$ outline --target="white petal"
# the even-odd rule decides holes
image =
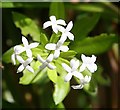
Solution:
[[[70,40],[74,40],[74,35],[72,33],[68,32],[66,33],[68,37]]]
[[[63,33],[59,41],[63,43],[64,43],[67,38],[66,34],[64,33]]]
[[[26,65],[26,69],[31,72],[34,73],[34,72],[33,68],[28,65],[27,67]]]
[[[82,89],[83,87],[83,85],[81,84],[80,85],[76,85],[70,86],[74,89]]]
[[[56,68],[56,67],[52,65],[50,63],[47,65],[49,69],[53,69],[52,70]]]
[[[87,76],[87,74],[84,79],[86,84],[90,82],[91,78],[91,76]]]
[[[65,27],[66,24],[64,20],[60,19],[56,21],[58,23],[56,24],[64,25]]]
[[[69,73],[71,72],[71,68],[67,65],[68,64],[62,63],[62,67]]]
[[[92,55],[92,57],[91,57],[93,64],[96,60],[96,56]]]
[[[88,70],[92,73],[96,71],[97,69],[97,65],[95,64],[91,64],[87,65]]]
[[[15,54],[12,54],[11,57],[11,59],[14,65],[16,65],[15,56]]]
[[[46,62],[45,62],[39,67],[41,70],[47,67],[48,63]]]
[[[21,64],[17,70],[17,73],[22,72],[24,69],[23,63],[22,66]]]
[[[65,28],[59,25],[57,25],[57,29],[61,32],[64,33],[65,32]]]
[[[30,49],[26,49],[26,53],[28,57],[32,57],[32,51]]]
[[[86,66],[84,63],[80,66],[80,72],[83,72],[85,70]]]
[[[51,54],[47,57],[46,61],[49,63],[53,60],[53,54]]]
[[[23,35],[22,37],[22,41],[24,46],[27,47],[28,45],[28,41]]]
[[[29,46],[29,48],[34,48],[38,46],[40,44],[38,43],[31,43]]]
[[[55,50],[54,55],[54,57],[55,59],[59,57],[60,55],[60,50]]]
[[[60,50],[64,52],[67,52],[69,50],[68,46],[60,46]]]
[[[48,21],[43,24],[43,29],[44,29],[52,25],[51,21]]]
[[[65,76],[65,79],[63,79],[67,82],[70,81],[71,77],[72,79],[72,75],[73,74],[69,73]]]
[[[49,50],[55,50],[56,48],[56,44],[52,43],[48,43],[50,44],[46,44],[45,48]]]
[[[70,66],[73,67],[75,64],[75,60],[73,58],[70,62]]]
[[[18,45],[14,47],[15,54],[19,54],[23,52],[24,50],[25,52],[25,48],[22,46],[20,45]]]
[[[42,63],[46,62],[45,61],[40,55],[37,55],[37,59]]]
[[[68,32],[72,29],[73,25],[73,23],[74,22],[70,21],[67,26],[66,29],[67,33]]]
[[[28,58],[23,64],[24,68],[25,67],[32,62],[33,58]]]
[[[54,31],[57,35],[58,31],[57,25],[53,24],[52,27],[53,33]]]
[[[19,62],[23,64],[25,62],[22,57],[17,55],[16,57]]]
[[[76,70],[79,66],[80,64],[78,59],[77,62],[76,60],[72,67],[72,70]]]
[[[80,79],[83,79],[84,77],[82,74],[76,71],[74,71],[73,74],[74,76]]]
[[[56,22],[56,17],[54,16],[50,16],[50,20],[53,22]]]
[[[86,61],[86,57],[83,53],[81,56],[81,58],[83,62]]]

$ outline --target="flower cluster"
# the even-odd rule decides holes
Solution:
[[[71,20],[67,25],[66,22],[64,20],[60,19],[56,20],[56,17],[54,16],[50,16],[50,21],[45,22],[43,25],[43,29],[45,29],[50,26],[51,26],[54,33],[57,34],[58,34],[59,31],[62,34],[57,42],[58,43],[49,43],[45,45],[45,49],[50,50],[50,52],[49,54],[46,59],[43,59],[38,53],[37,58],[37,59],[42,65],[39,66],[40,71],[41,70],[47,67],[52,70],[56,68],[56,66],[52,65],[51,62],[56,59],[60,56],[60,52],[66,52],[69,50],[68,46],[64,45],[64,44],[68,37],[68,39],[74,41],[74,35],[69,31],[71,30],[73,26],[73,22]],[[94,73],[97,69],[97,65],[95,64],[96,58],[93,54],[92,57],[86,57],[83,53],[81,56],[82,61],[82,65],[79,60],[71,59],[70,64],[71,65],[68,65],[64,63],[62,63],[62,66],[68,74],[66,75],[64,80],[67,82],[70,81],[70,80],[72,77],[73,76],[77,77],[80,81],[80,84],[78,85],[73,85],[72,88],[75,89],[81,89],[85,86],[84,85],[89,83],[91,79],[91,76],[81,74],[86,69],[87,69],[92,73]],[[14,52],[11,56],[12,61],[15,66],[16,62],[16,58],[18,62],[22,64],[18,67],[17,73],[21,72],[25,69],[33,73],[35,73],[33,68],[30,65],[33,60],[32,53],[32,48],[35,48],[40,44],[36,42],[29,44],[27,39],[23,36],[22,37],[22,41],[23,45],[18,45],[14,47]],[[20,55],[24,52],[25,52],[27,57],[27,59],[23,59]],[[52,50],[53,53],[51,53]]]

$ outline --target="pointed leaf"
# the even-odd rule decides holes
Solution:
[[[108,35],[106,34],[102,34],[94,37],[89,37],[77,42],[72,45],[71,44],[71,49],[72,49],[79,53],[79,54],[83,54],[83,53],[87,55],[98,54],[99,54],[103,53],[110,49],[113,43],[118,42],[118,39],[116,35],[112,34]]]
[[[28,17],[22,14],[15,12],[13,12],[13,19],[16,26],[16,27],[20,28],[23,35],[26,36],[29,34],[30,34],[30,35],[33,39],[35,41],[40,41],[40,30],[34,21]]]
[[[70,88],[70,83],[68,82],[64,82],[64,79],[60,77],[58,77],[57,83],[55,85],[55,89],[53,94],[53,98],[56,105],[62,102],[65,98],[69,92]]]

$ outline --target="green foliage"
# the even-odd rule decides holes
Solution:
[[[19,82],[20,84],[27,85],[31,83],[37,83],[35,82],[40,81],[41,82],[45,80],[47,76],[46,71],[47,73],[47,69],[45,69],[41,71],[38,73],[37,74],[37,78],[35,72],[34,74],[25,69],[23,72],[23,76],[21,77]],[[39,61],[35,62],[34,60],[31,64],[31,67],[35,70],[33,71],[37,71],[40,65],[41,65]]]
[[[95,13],[91,16],[86,14],[84,15],[79,15],[75,21],[74,26],[72,31],[75,37],[75,42],[77,42],[79,40],[83,39],[88,35],[91,30],[92,32],[92,30],[95,26],[99,20],[100,16],[100,14],[96,13],[98,14]]]
[[[50,80],[54,83],[58,82],[57,81],[57,76],[58,78],[56,69],[52,70],[48,68],[47,73],[48,76]]]
[[[62,18],[60,19],[65,19],[65,14],[64,3],[62,2],[51,2],[50,9],[49,16],[53,15],[56,16],[57,19]]]
[[[72,58],[78,53],[72,50],[70,50],[66,52],[61,52],[60,57],[67,59],[70,58]]]
[[[35,41],[39,41],[40,43],[40,31],[41,31],[39,27],[38,29],[38,27],[35,22],[36,21],[34,21],[28,17],[22,14],[15,12],[13,12],[13,19],[16,26],[17,27],[21,29],[21,33],[25,36],[29,35],[30,33],[30,35],[33,39]]]
[[[44,47],[48,42],[48,39],[46,35],[42,33],[41,32],[40,39],[41,43]]]
[[[11,61],[11,55],[12,55],[14,51],[13,48],[11,48],[5,52],[2,57],[2,61],[6,63],[10,63]]]
[[[56,105],[62,102],[67,95],[70,89],[70,87],[69,82],[65,82],[63,78],[59,77],[57,79],[57,83],[53,86],[55,86],[55,90],[53,94],[53,98]]]
[[[102,34],[94,37],[89,37],[77,42],[72,45],[71,44],[71,48],[80,54],[85,53],[83,54],[89,55],[96,54],[100,54],[106,52],[110,47],[111,49],[112,44],[116,42],[117,42],[118,39],[116,35],[112,34],[108,35],[106,34]]]

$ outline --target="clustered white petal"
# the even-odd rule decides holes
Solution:
[[[16,58],[21,64],[22,65],[18,68],[17,73],[22,72],[25,68],[31,72],[34,73],[34,70],[32,69],[33,68],[28,65],[29,64],[32,62],[33,58],[32,57],[32,53],[31,49],[36,47],[40,44],[36,42],[34,43],[29,44],[27,39],[23,36],[22,37],[22,42],[24,46],[20,45],[16,45],[14,48],[14,52],[11,56],[11,59],[14,65],[16,65]],[[24,59],[20,56],[19,55],[23,52],[26,51],[26,53],[28,57],[28,58],[25,62]]]
[[[58,32],[61,32],[61,36],[57,43],[49,43],[45,45],[45,48],[48,50],[52,50],[53,52],[53,54],[49,54],[49,56],[45,59],[44,59],[39,55],[37,55],[37,60],[41,63],[42,63],[39,67],[40,71],[41,70],[47,67],[52,70],[56,68],[56,66],[52,65],[51,62],[55,59],[56,59],[60,56],[60,52],[66,52],[69,50],[68,46],[64,45],[64,42],[68,39],[73,41],[74,39],[74,35],[70,32],[73,26],[73,22],[71,21],[69,22],[67,26],[65,21],[61,19],[56,20],[56,17],[54,16],[50,16],[50,21],[45,22],[43,25],[43,29],[47,28],[47,27],[51,26],[54,33],[55,31],[56,35]],[[82,89],[84,86],[85,85],[89,83],[91,79],[91,76],[81,74],[86,69],[87,69],[92,73],[94,73],[97,69],[97,65],[95,64],[96,58],[93,54],[92,57],[87,57],[83,54],[81,55],[82,63],[81,65],[80,62],[80,61],[75,59],[71,59],[70,61],[70,65],[68,65],[64,63],[62,63],[62,66],[68,74],[65,76],[64,80],[67,82],[71,80],[72,76],[73,76],[77,77],[80,81],[80,84],[78,85],[76,85],[70,86],[74,89]],[[30,64],[33,60],[32,56],[32,52],[31,49],[33,48],[35,48],[40,44],[36,42],[29,44],[27,39],[23,36],[22,35],[22,40],[23,46],[21,45],[16,45],[14,48],[14,52],[11,56],[11,59],[14,65],[16,64],[16,58],[21,64],[17,70],[17,73],[21,72],[25,69],[26,69],[31,72],[34,73],[34,71]],[[19,55],[23,52],[25,51],[28,58],[25,60]],[[62,26],[66,26],[66,28],[64,27]]]
[[[59,57],[60,53],[60,51],[67,52],[69,50],[68,46],[61,45],[63,44],[59,41],[58,40],[57,44],[53,43],[49,43],[44,47],[49,50],[54,50],[55,52],[54,53],[54,57],[55,59]]]
[[[45,61],[39,54],[37,57],[37,59],[43,64],[38,68],[43,69],[46,67],[48,67],[48,68],[53,70],[53,69],[57,68],[51,64],[49,63],[52,62],[53,58],[53,54],[50,54]]]
[[[66,65],[68,64],[62,63],[63,68],[69,73],[65,76],[65,81],[70,81],[70,79],[71,79],[73,75],[79,79],[80,79],[80,84],[78,85],[76,85],[70,86],[74,89],[81,89],[85,86],[84,85],[89,83],[91,79],[91,76],[85,75],[84,77],[83,74],[80,72],[83,72],[86,68],[86,66],[91,73],[92,73],[97,70],[97,65],[95,64],[96,58],[93,54],[92,57],[86,57],[86,56],[82,54],[81,57],[83,62],[81,66],[78,60],[76,62],[73,58],[70,62],[70,66]],[[80,68],[79,72],[78,69],[78,68],[80,65]]]

